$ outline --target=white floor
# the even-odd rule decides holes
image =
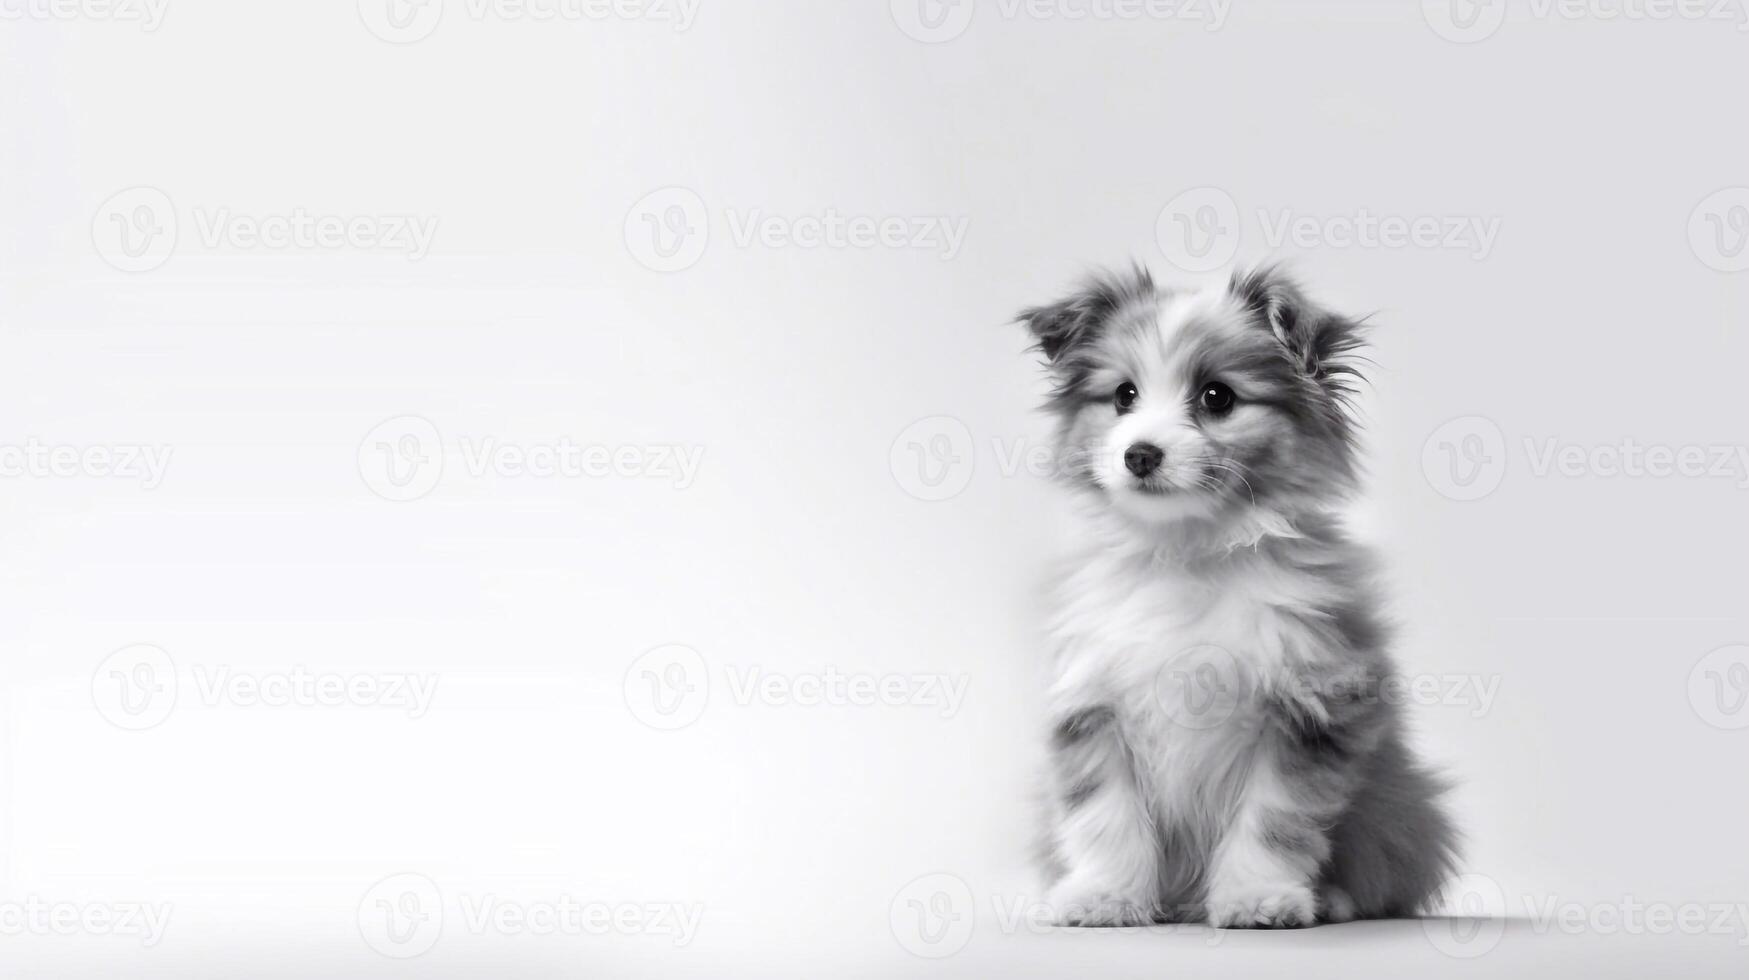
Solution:
[[[359,944],[334,948],[284,936],[213,937],[205,949],[184,943],[173,950],[105,949],[88,943],[59,948],[47,940],[8,944],[9,976],[104,977],[229,977],[245,970],[250,976],[435,977],[926,977],[935,978],[1161,976],[1316,980],[1320,978],[1571,977],[1592,980],[1670,976],[1693,980],[1743,977],[1749,969],[1749,951],[1738,937],[1640,933],[1573,934],[1541,928],[1531,920],[1448,919],[1350,924],[1289,933],[1216,933],[1195,927],[1088,931],[980,931],[952,956],[920,957],[874,936],[774,935],[757,944],[747,937],[703,936],[686,950],[581,938],[458,944],[401,962],[381,957]]]

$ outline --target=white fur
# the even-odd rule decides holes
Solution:
[[[1110,881],[1096,869],[1131,868],[1122,878],[1136,889],[1121,898],[1142,905],[1151,899],[1155,868],[1143,858],[1153,847],[1151,812],[1166,821],[1224,825],[1231,828],[1212,857],[1209,897],[1210,906],[1245,905],[1247,918],[1268,901],[1293,901],[1310,910],[1313,867],[1287,867],[1246,833],[1257,807],[1290,805],[1257,748],[1263,723],[1260,693],[1272,685],[1288,683],[1318,650],[1314,638],[1300,635],[1287,611],[1309,612],[1331,597],[1327,582],[1281,567],[1259,555],[1224,564],[1229,571],[1215,579],[1168,556],[1171,547],[1097,512],[1084,515],[1097,546],[1082,555],[1063,584],[1051,630],[1059,658],[1050,697],[1058,712],[1101,701],[1119,703],[1149,777],[1149,799],[1129,801],[1139,814],[1136,833],[1081,835],[1073,822],[1063,825],[1058,844],[1070,869],[1094,870],[1091,880]],[[1180,679],[1213,667],[1233,694],[1231,709],[1200,717],[1187,717],[1175,686]],[[1068,904],[1098,902],[1074,872],[1056,888],[1055,901]],[[1092,807],[1070,818],[1101,826],[1103,814]],[[1103,797],[1100,806],[1123,805]]]

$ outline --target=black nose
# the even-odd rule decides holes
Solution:
[[[1164,452],[1158,447],[1148,443],[1135,443],[1128,448],[1124,455],[1124,461],[1128,470],[1137,477],[1145,477],[1157,470],[1164,460]]]

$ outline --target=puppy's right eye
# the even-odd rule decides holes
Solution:
[[[1133,406],[1139,397],[1139,392],[1136,386],[1130,382],[1123,382],[1116,390],[1114,397],[1114,402],[1118,412],[1122,414],[1127,413]]]

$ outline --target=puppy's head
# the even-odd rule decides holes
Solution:
[[[1361,342],[1359,324],[1311,304],[1296,284],[1273,268],[1236,274],[1225,284],[1193,293],[1160,289],[1145,271],[1095,277],[1072,296],[1020,314],[1048,361],[1055,386],[1048,407],[1058,416],[1058,470],[1073,483],[1098,495],[1120,514],[1148,524],[1219,520],[1246,514],[1286,514],[1343,496],[1355,483],[1355,421],[1350,410]]]

